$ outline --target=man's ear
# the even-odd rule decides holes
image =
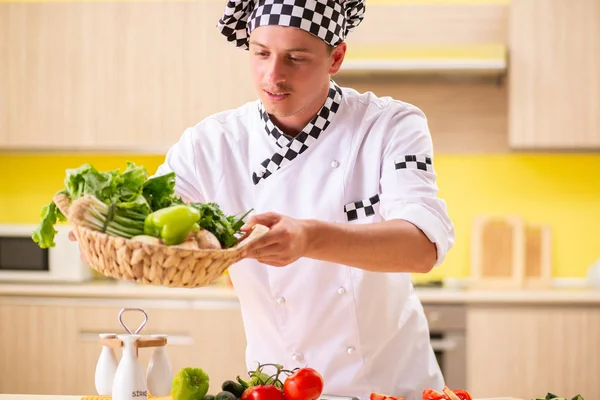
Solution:
[[[331,57],[332,63],[329,69],[329,75],[335,75],[340,69],[344,59],[347,47],[346,42],[340,42],[332,51]]]

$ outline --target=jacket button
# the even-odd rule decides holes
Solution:
[[[345,294],[346,293],[346,289],[344,287],[340,287],[337,291],[338,294],[341,295]]]
[[[285,303],[285,299],[284,297],[281,297],[277,298],[276,302],[279,304],[283,304]]]
[[[293,361],[298,362],[302,361],[303,360],[303,356],[302,355],[298,353],[294,353],[292,356]]]
[[[346,352],[349,354],[353,354],[355,352],[355,348],[351,346],[349,347],[347,347]]]
[[[340,164],[337,160],[333,160],[331,163],[331,167],[335,169],[336,168],[338,168]]]

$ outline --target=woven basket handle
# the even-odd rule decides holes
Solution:
[[[251,243],[257,240],[269,231],[269,228],[263,225],[257,224],[253,228],[249,233],[243,236],[235,247],[236,250],[242,249],[246,247]]]
[[[69,197],[64,194],[59,194],[55,196],[54,195],[53,200],[57,207],[60,211],[68,220],[69,217],[68,211],[69,212],[70,201]]]

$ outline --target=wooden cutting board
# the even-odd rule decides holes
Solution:
[[[534,224],[530,223],[525,225],[524,264],[524,279],[523,283],[526,288],[549,288],[552,283],[551,250],[551,231],[549,226],[541,224]]]
[[[552,282],[551,269],[551,232],[549,227],[543,224],[526,222],[521,216],[495,215],[483,215],[475,218],[473,224],[471,248],[471,269],[472,287],[481,289],[486,288],[514,289],[527,288],[549,288]]]
[[[524,243],[525,237],[524,222],[519,216],[479,216],[474,219],[472,234],[471,265],[472,287],[481,288],[517,288],[522,287],[524,278],[525,252]]]

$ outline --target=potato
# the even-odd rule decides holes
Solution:
[[[197,244],[200,249],[223,249],[219,241],[214,234],[209,231],[205,229],[201,229],[201,230],[197,232],[195,236]]]
[[[161,244],[161,240],[157,238],[152,236],[146,235],[139,235],[132,237],[131,240],[134,241],[155,245]]]
[[[190,250],[198,250],[200,249],[195,239],[191,240],[187,240],[177,245],[173,245],[172,247],[176,247],[181,249]]]

